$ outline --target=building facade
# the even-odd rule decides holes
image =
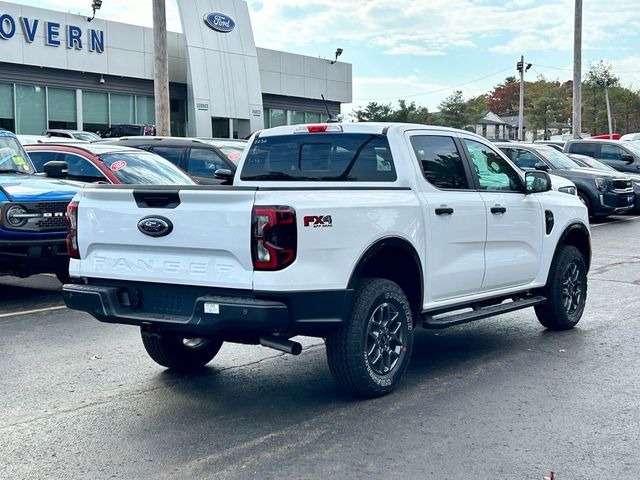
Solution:
[[[155,112],[153,93],[153,31],[149,28],[95,19],[90,23],[86,17],[0,1],[0,127],[22,134],[39,134],[47,128],[65,128],[92,131],[103,131],[115,124],[153,124]],[[350,64],[256,47],[247,4],[242,0],[177,0],[184,33],[168,32],[171,127],[173,135],[242,137],[264,127],[320,121],[326,118],[326,108],[333,114],[339,113],[341,104],[352,102],[352,70]]]

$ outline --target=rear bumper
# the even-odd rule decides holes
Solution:
[[[303,334],[320,336],[343,322],[350,304],[351,291],[342,291],[278,293],[268,292],[235,291],[174,285],[157,285],[124,282],[120,284],[94,285],[65,285],[63,290],[65,303],[70,308],[86,312],[103,322],[134,325],[148,328],[181,332],[186,335],[203,336],[217,335],[229,340],[255,342],[260,334],[277,333],[293,335]]]

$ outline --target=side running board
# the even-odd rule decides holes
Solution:
[[[516,299],[510,302],[479,308],[474,308],[474,311],[455,314],[428,315],[428,313],[423,315],[423,327],[429,329],[441,329],[474,321],[538,305],[546,302],[546,297],[542,296],[533,296]]]

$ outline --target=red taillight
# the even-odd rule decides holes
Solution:
[[[78,207],[78,202],[71,202],[67,208],[67,216],[69,224],[69,232],[67,236],[66,241],[68,251],[71,258],[76,259],[80,259],[79,248],[78,249],[77,229]]]
[[[322,133],[327,132],[329,126],[326,124],[321,124],[319,125],[309,125],[308,124],[307,129],[309,133]]]
[[[284,269],[295,261],[297,249],[297,233],[296,214],[294,208],[282,206],[262,206],[253,208],[252,217],[252,257],[255,270],[272,271]]]

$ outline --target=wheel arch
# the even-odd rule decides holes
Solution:
[[[590,268],[592,252],[591,249],[591,238],[588,228],[582,223],[576,222],[565,228],[558,241],[554,255],[553,261],[555,261],[560,246],[565,245],[571,245],[577,248],[582,254],[585,260],[585,264],[588,272]]]
[[[348,289],[354,289],[357,281],[362,278],[385,278],[398,284],[403,290],[407,296],[416,316],[421,313],[424,296],[424,280],[422,264],[419,254],[411,243],[402,237],[386,237],[378,240],[365,251],[358,260],[349,280]]]

